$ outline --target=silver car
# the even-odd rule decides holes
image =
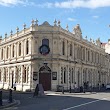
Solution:
[[[110,84],[109,82],[106,86],[106,89],[110,89]]]

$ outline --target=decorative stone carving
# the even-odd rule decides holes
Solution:
[[[60,27],[60,23],[61,23],[59,19],[58,24],[59,28]]]
[[[54,25],[55,27],[57,22],[55,18]]]
[[[26,28],[26,24],[24,22],[23,27],[24,31]]]
[[[10,35],[12,36],[13,35],[13,31],[11,29]]]
[[[68,25],[67,23],[66,29],[68,32]]]
[[[19,31],[19,28],[17,26],[16,30],[18,34]]]
[[[39,22],[36,18],[35,23],[35,25],[38,25],[38,21]]]

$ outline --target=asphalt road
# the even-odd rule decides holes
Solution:
[[[65,95],[59,94],[49,94],[43,97],[33,97],[33,94],[25,94],[17,93],[13,93],[13,95],[14,99],[19,100],[20,100],[20,105],[18,105],[15,107],[13,107],[5,109],[3,110],[110,110],[110,93],[98,93],[94,94],[89,93],[83,94],[84,93],[80,94],[63,94]],[[5,93],[3,94],[6,99],[8,97],[8,93]]]

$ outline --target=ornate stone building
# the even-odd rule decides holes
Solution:
[[[108,54],[106,54],[104,49],[102,47],[101,49],[101,44],[99,39],[95,42],[90,39],[90,41],[87,40],[82,38],[82,33],[79,25],[76,25],[73,30],[73,32],[69,32],[68,27],[68,26],[64,30],[60,25],[60,21],[55,21],[53,26],[51,25],[46,21],[41,25],[37,25],[38,21],[33,20],[31,25],[28,29],[24,23],[23,28],[24,29],[20,32],[18,26],[16,30],[17,31],[14,35],[12,31],[11,32],[10,36],[7,36],[7,34],[5,34],[5,38],[1,38],[0,41],[0,88],[8,89],[12,87],[13,87],[13,83],[16,82],[17,87],[16,88],[17,90],[22,91],[31,90],[35,89],[37,83],[42,83],[44,90],[55,90],[57,89],[57,85],[63,85],[64,89],[68,89],[74,85],[75,81],[78,86],[79,87],[83,85],[83,82],[87,82],[88,81],[95,87],[97,86],[100,81],[101,84],[105,84],[109,82],[110,75],[109,72],[109,61]]]

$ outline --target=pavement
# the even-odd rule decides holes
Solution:
[[[97,92],[88,92],[82,93],[84,92],[80,93],[71,93],[67,92],[61,93],[63,92],[49,91],[44,91],[45,95],[50,96],[50,95],[55,96],[55,95],[58,96],[67,96],[71,95],[75,96],[73,95],[80,96],[81,95],[82,96],[95,94],[99,93]],[[2,101],[3,105],[1,107],[0,105],[0,109],[2,109],[10,107],[16,106],[20,104],[20,100],[15,100],[14,98],[12,103],[9,103],[8,99],[3,99]],[[33,92],[23,92],[13,91],[14,94],[33,94]],[[9,93],[8,92],[10,91],[3,90],[3,92]]]
[[[2,106],[0,106],[0,109],[2,109],[14,106],[18,105],[20,102],[19,100],[15,100],[14,98],[11,104],[8,99],[3,99],[2,102]]]

